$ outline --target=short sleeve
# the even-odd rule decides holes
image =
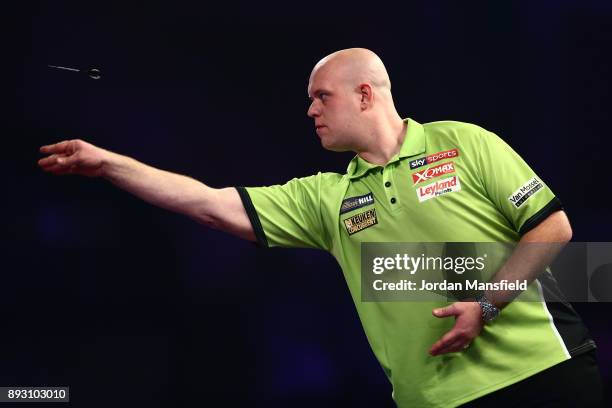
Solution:
[[[239,193],[256,235],[258,243],[265,247],[274,246],[328,249],[327,238],[321,216],[320,183],[320,174],[314,176],[293,179],[285,184],[262,187],[236,187]]]
[[[494,133],[485,131],[481,134],[479,158],[481,177],[486,193],[497,208],[510,220],[517,232],[522,235],[529,231],[554,212],[563,209],[561,202],[544,182],[540,179],[523,159],[506,143]]]

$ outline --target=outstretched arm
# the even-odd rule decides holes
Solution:
[[[233,188],[215,189],[189,177],[154,168],[131,158],[108,151],[81,140],[70,140],[41,147],[40,151],[48,156],[39,160],[38,164],[43,170],[58,175],[72,174],[105,178],[118,187],[152,204],[168,210],[186,215],[207,226],[233,234],[241,238],[252,241],[256,240],[251,224],[237,191]]]

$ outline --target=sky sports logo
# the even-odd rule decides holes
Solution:
[[[453,149],[445,151],[439,152],[425,157],[414,160],[409,162],[410,169],[415,169],[423,166],[429,164],[442,160],[449,158],[453,158],[459,156],[458,149]]]
[[[430,184],[416,188],[417,196],[420,202],[423,202],[428,200],[448,193],[460,191],[461,187],[458,176],[453,176],[440,180],[436,181]]]
[[[446,174],[455,172],[455,170],[453,162],[447,162],[421,171],[415,172],[412,176],[413,182],[415,185],[424,181]]]
[[[520,187],[507,198],[517,209],[526,201],[532,196],[539,191],[544,187],[543,183],[537,178],[533,177]]]

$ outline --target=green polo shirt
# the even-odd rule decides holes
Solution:
[[[259,242],[262,246],[303,247],[319,248],[331,252],[341,267],[371,347],[393,386],[393,397],[399,407],[456,406],[516,382],[569,358],[572,352],[560,334],[544,300],[539,282],[535,280],[528,289],[540,302],[514,302],[507,306],[497,320],[487,325],[466,351],[435,357],[428,355],[428,348],[454,325],[453,318],[439,319],[432,316],[431,309],[447,305],[439,302],[361,302],[360,248],[361,242],[514,242],[561,206],[554,194],[511,147],[494,134],[473,124],[449,121],[421,124],[407,118],[407,133],[400,151],[384,166],[371,164],[357,156],[350,162],[346,174],[322,173],[313,176],[293,179],[285,184],[265,187],[238,188]]]

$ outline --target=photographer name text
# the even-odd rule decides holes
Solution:
[[[435,282],[429,282],[421,279],[420,285],[413,281],[405,280],[401,280],[397,282],[387,282],[380,280],[373,280],[373,289],[377,291],[460,291],[464,290],[493,291],[523,291],[527,289],[528,285],[528,280],[514,280],[516,281],[501,280],[498,282],[481,282],[477,280],[466,280],[463,282],[451,282],[447,281]]]

